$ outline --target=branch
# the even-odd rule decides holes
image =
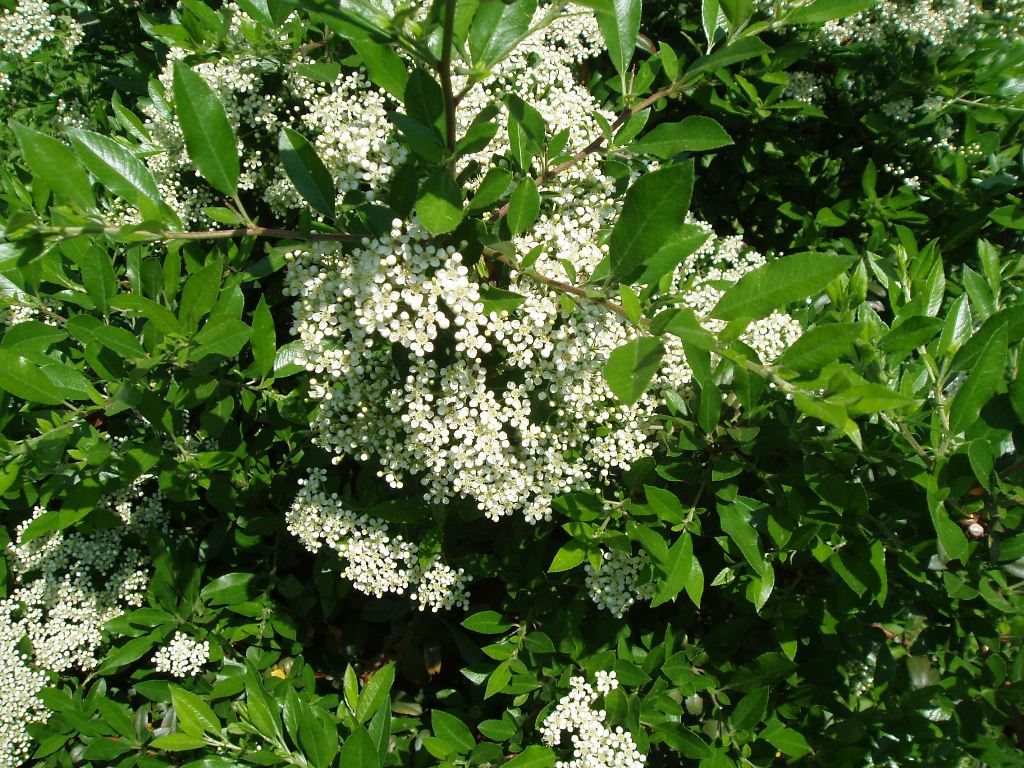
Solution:
[[[587,291],[579,287],[543,276],[534,271],[528,272],[521,271],[517,263],[499,251],[489,248],[485,248],[485,253],[511,268],[515,272],[535,282],[552,288],[558,291],[596,304],[622,317],[628,321],[632,322],[627,312],[622,306],[611,301],[590,295]]]
[[[452,76],[452,57],[454,45],[454,30],[456,6],[456,0],[446,0],[441,59],[438,68],[443,93],[445,112],[446,145],[449,153],[449,163],[454,162],[457,141],[456,130],[456,112],[457,100],[453,91]]]
[[[345,233],[306,232],[265,227],[253,226],[222,230],[194,231],[134,231],[129,227],[95,226],[41,228],[33,233],[45,236],[54,236],[69,238],[93,234],[111,235],[115,237],[136,236],[143,240],[205,240],[228,239],[239,237],[260,237],[280,239],[293,239],[309,242],[332,241],[361,243],[365,236]]]
[[[659,100],[677,95],[682,89],[682,79],[648,97],[631,108],[622,111],[610,127],[609,136],[611,136],[634,115],[648,108]],[[542,185],[563,172],[576,165],[592,154],[602,150],[607,140],[606,135],[601,135],[566,161],[548,170],[535,180],[538,186]],[[489,220],[493,223],[508,214],[511,202],[507,202],[492,214]]]

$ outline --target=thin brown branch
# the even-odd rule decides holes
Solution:
[[[598,137],[567,160],[555,166],[539,176],[535,181],[540,186],[602,149],[608,138],[603,135]],[[622,111],[610,127],[609,136],[611,136],[634,115],[648,108],[661,99],[677,95],[681,88],[681,84],[677,82],[653,94],[632,107]],[[490,216],[490,221],[496,221],[507,215],[511,204],[507,202]]]
[[[590,295],[586,290],[574,285],[546,277],[533,271],[524,273],[516,262],[497,250],[485,248],[485,253],[509,267],[516,272],[535,282],[552,288],[558,291],[596,304],[622,317],[628,321],[632,322],[627,312],[622,306],[611,301]]]
[[[42,230],[39,234],[68,238],[94,234],[101,234],[118,237],[131,235],[150,240],[206,240],[229,239],[240,237],[261,237],[279,239],[293,239],[309,242],[332,241],[357,243],[363,240],[365,236],[343,233],[309,232],[264,227],[254,226],[220,230],[194,231],[133,231],[129,228],[107,226],[93,227],[64,227]]]

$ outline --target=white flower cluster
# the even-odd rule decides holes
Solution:
[[[651,600],[654,595],[654,584],[649,578],[645,583],[641,583],[650,562],[646,553],[642,551],[636,556],[617,550],[603,550],[600,567],[595,569],[588,560],[585,565],[586,579],[586,589],[592,601],[599,607],[610,612],[619,618],[638,600]]]
[[[905,123],[909,123],[914,119],[915,107],[912,98],[902,98],[885,102],[880,105],[880,110],[890,119],[896,122]]]
[[[304,110],[301,116],[304,135],[313,137],[317,153],[333,177],[338,193],[337,205],[341,203],[346,193],[364,188],[368,200],[373,200],[390,178],[395,168],[404,162],[408,151],[395,138],[393,128],[387,118],[389,98],[385,92],[375,88],[360,72],[350,74],[340,74],[334,83],[320,83],[296,76],[289,82],[293,93],[302,100]],[[263,198],[280,213],[306,207],[304,202],[280,165]]]
[[[5,10],[0,16],[0,49],[5,57],[28,59],[51,41],[61,35],[64,51],[69,55],[84,36],[81,25],[69,16],[54,16],[46,0],[21,0],[10,10]]]
[[[442,610],[451,610],[455,608],[466,610],[469,606],[469,596],[465,585],[472,579],[462,568],[454,569],[443,562],[438,555],[427,566],[419,571],[415,587],[416,591],[410,595],[411,600],[417,601],[419,611],[430,611],[436,613]]]
[[[20,606],[14,599],[0,600],[0,766],[18,766],[30,756],[31,740],[26,728],[27,723],[46,722],[50,713],[38,697],[39,692],[49,684],[47,675],[33,666],[31,654],[25,650],[25,638],[28,633],[27,621],[21,614]]]
[[[20,323],[35,319],[40,319],[38,310],[25,304],[14,302],[0,310],[0,325],[6,328],[12,327]]]
[[[597,691],[582,677],[570,678],[570,691],[560,699],[554,710],[545,719],[542,726],[542,739],[550,747],[560,746],[563,732],[571,733],[573,756],[570,761],[561,760],[556,763],[556,768],[643,768],[647,757],[640,753],[630,733],[621,727],[611,728],[605,724],[606,712],[593,707],[599,697],[617,688],[618,682],[614,673],[598,672],[596,676]]]
[[[887,162],[883,166],[883,170],[899,178],[902,184],[913,190],[919,190],[921,185],[919,176],[915,175],[910,175],[910,170],[902,165]]]
[[[283,126],[291,127],[311,140],[337,184],[339,205],[347,192],[360,188],[371,201],[406,157],[407,150],[395,138],[386,111],[396,106],[382,90],[374,88],[361,73],[341,74],[334,82],[323,83],[300,74],[301,65],[311,63],[300,58],[284,64],[250,53],[244,29],[256,23],[233,3],[224,3],[232,18],[226,54],[216,60],[191,66],[220,97],[239,142],[241,165],[239,189],[257,193],[281,216],[306,206],[281,164],[256,147],[275,143]],[[152,146],[145,160],[157,181],[162,196],[185,222],[208,222],[203,208],[218,204],[216,195],[196,176],[186,151],[182,132],[168,104],[172,91],[174,62],[191,52],[174,46],[158,79],[164,92],[143,105],[144,124]],[[125,221],[138,221],[138,212],[132,211]],[[271,83],[281,80],[281,87],[272,90]],[[279,42],[286,43],[287,34]]]
[[[804,71],[793,71],[788,73],[789,81],[783,93],[783,98],[795,100],[808,104],[818,103],[824,99],[825,94],[819,77],[812,73]]]
[[[880,0],[870,8],[847,17],[826,22],[821,29],[819,40],[824,43],[839,46],[861,43],[883,46],[908,44],[936,47],[951,47],[964,40],[985,36],[1013,39],[1024,29],[1024,4],[1019,0],[999,0],[983,3],[979,0]],[[755,0],[755,5],[771,17],[778,9],[807,4],[799,1],[781,4],[774,0]]]
[[[287,528],[312,552],[317,552],[324,542],[346,562],[340,575],[351,582],[356,590],[378,598],[387,593],[404,594],[409,591],[421,610],[437,611],[469,607],[466,585],[470,579],[461,569],[455,571],[435,557],[424,567],[418,562],[418,545],[403,539],[402,535],[390,536],[386,521],[348,509],[337,493],[328,493],[324,487],[327,478],[325,469],[311,469],[308,478],[302,481],[300,490],[286,517]]]
[[[129,528],[115,528],[89,533],[59,531],[44,535],[23,544],[17,543],[30,523],[43,515],[46,510],[37,507],[32,517],[17,528],[14,542],[7,544],[7,558],[19,584],[10,599],[21,606],[22,615],[27,619],[28,636],[36,663],[41,667],[58,672],[71,668],[90,669],[98,663],[97,653],[102,641],[102,625],[123,613],[127,608],[140,606],[149,575],[146,558],[139,550],[128,543]]]
[[[60,673],[74,667],[85,671],[96,666],[102,641],[102,626],[128,609],[140,606],[149,577],[148,564],[143,554],[128,541],[128,537],[152,522],[160,523],[160,513],[150,503],[139,516],[125,509],[122,502],[109,501],[123,517],[127,515],[128,526],[89,533],[59,531],[43,535],[26,543],[18,543],[28,526],[46,512],[36,507],[31,518],[17,527],[13,541],[5,549],[15,588],[0,606],[0,765],[17,765],[26,757],[29,743],[26,724],[45,720],[48,714],[37,697],[40,690],[48,684],[47,671]]]
[[[208,641],[198,642],[183,632],[177,631],[171,641],[154,653],[153,660],[157,672],[168,673],[178,678],[193,677],[199,674],[209,659],[210,646]]]
[[[550,518],[552,497],[590,485],[650,454],[654,446],[646,429],[658,405],[658,389],[683,386],[691,377],[680,343],[668,339],[668,354],[652,392],[630,407],[616,402],[601,374],[610,352],[638,333],[600,305],[583,301],[569,312],[559,293],[528,278],[513,276],[510,286],[522,299],[512,310],[487,309],[489,286],[479,283],[462,253],[452,246],[439,247],[416,221],[394,221],[391,233],[352,249],[330,243],[290,253],[285,292],[295,298],[293,331],[302,341],[307,369],[316,375],[309,394],[321,403],[314,422],[318,442],[339,456],[374,457],[383,464],[382,477],[396,488],[412,477],[421,482],[427,502],[441,503],[467,496],[492,520],[519,511],[531,522]],[[600,132],[596,104],[568,65],[595,52],[593,21],[574,16],[535,35],[498,70],[493,80],[469,93],[459,110],[464,126],[483,108],[506,94],[516,95],[537,108],[553,132],[568,131],[568,152],[581,148]],[[545,209],[536,225],[514,241],[521,258],[540,248],[534,269],[547,279],[584,282],[607,254],[601,239],[620,213],[613,179],[601,173],[599,157],[590,157],[546,187]],[[674,285],[704,315],[722,293],[710,284],[736,278],[765,261],[734,239],[709,238],[708,243],[678,270]],[[746,340],[768,360],[777,355],[800,334],[798,324],[778,313],[750,327]],[[493,149],[474,158],[484,167],[506,151],[508,140],[501,127]],[[566,261],[577,274],[567,275]]]

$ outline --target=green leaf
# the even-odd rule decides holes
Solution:
[[[608,242],[612,277],[622,282],[629,282],[630,277],[640,273],[644,263],[680,233],[690,201],[694,180],[694,166],[692,160],[682,164],[669,166],[643,175],[628,191],[621,214],[613,229]]]
[[[208,314],[215,304],[221,287],[221,280],[223,269],[223,263],[219,255],[190,276],[184,286],[179,306],[178,317],[181,323],[189,330],[194,330],[198,325],[200,320]]]
[[[123,645],[112,649],[106,654],[96,671],[97,674],[108,674],[136,661],[151,651],[155,643],[154,638],[147,636],[131,639]]]
[[[502,634],[512,627],[512,624],[504,620],[500,613],[490,610],[486,610],[473,614],[461,622],[462,626],[471,631],[483,634]]]
[[[945,560],[956,560],[966,564],[970,553],[969,543],[962,529],[950,517],[943,502],[944,497],[948,493],[948,489],[939,489],[934,477],[925,476],[924,483],[926,490],[926,497],[933,526],[936,532],[941,551],[945,553]]]
[[[217,190],[226,195],[235,196],[240,172],[240,166],[236,139],[224,107],[219,98],[202,77],[189,68],[182,60],[174,62],[173,89],[175,110],[185,141],[189,156],[201,175]]]
[[[679,499],[670,491],[645,484],[644,489],[648,504],[657,515],[660,520],[673,525],[682,523],[685,517],[685,511]]]
[[[574,540],[569,542],[561,547],[556,553],[548,569],[549,573],[561,572],[570,570],[582,564],[586,558],[587,548],[579,542]]]
[[[536,185],[532,178],[525,178],[516,188],[510,197],[509,210],[506,220],[510,230],[514,234],[518,234],[526,230],[536,222],[540,212],[540,196]]]
[[[773,49],[756,37],[746,37],[720,48],[709,55],[704,56],[696,60],[685,73],[685,78],[694,79],[696,75],[703,72],[720,68],[771,52]]]
[[[638,38],[642,11],[642,0],[606,0],[597,9],[597,22],[613,63],[618,73],[625,78],[629,71],[629,67]]]
[[[683,223],[658,250],[644,261],[643,271],[637,279],[638,284],[653,285],[663,276],[672,272],[707,241],[709,233],[695,225]]]
[[[950,365],[952,370],[971,370],[976,366],[984,350],[1000,327],[1005,327],[1008,345],[1017,344],[1024,336],[1024,305],[1015,305],[999,311],[987,318],[979,330],[971,335],[964,343],[962,347],[955,355]]]
[[[409,76],[406,65],[398,54],[388,46],[374,42],[368,39],[349,39],[350,43],[362,59],[371,81],[382,88],[400,101],[404,99],[405,91]]]
[[[659,368],[664,351],[664,347],[658,338],[642,337],[625,344],[612,351],[603,371],[606,382],[617,399],[624,404],[631,405],[636,402],[647,389]]]
[[[246,704],[251,722],[262,732],[267,735],[280,737],[282,733],[281,721],[277,704],[270,699],[262,684],[259,673],[251,662],[247,660],[244,686],[246,693]]]
[[[752,525],[749,518],[749,505],[737,503],[733,504],[721,504],[717,505],[722,529],[737,546],[743,556],[758,575],[763,575],[770,567],[762,555],[758,533]]]
[[[751,0],[720,0],[720,6],[726,17],[731,30],[735,32],[747,22],[753,13],[754,8]]]
[[[205,732],[216,735],[220,733],[221,727],[219,720],[209,705],[198,696],[176,685],[171,685],[170,689],[175,712],[180,728],[187,734],[198,737]]]
[[[775,721],[760,733],[759,737],[764,739],[781,752],[790,757],[799,758],[811,752],[811,748],[802,734]]]
[[[199,360],[208,355],[217,355],[230,358],[239,353],[251,336],[252,330],[247,324],[240,320],[225,316],[218,316],[210,319],[195,336],[195,342],[198,346],[194,347],[189,354],[189,358],[193,360]]]
[[[978,418],[982,409],[1003,384],[1008,353],[1007,330],[1004,324],[998,328],[979,352],[977,361],[954,398],[950,407],[949,418],[949,432],[955,435],[967,430]]]
[[[511,680],[510,661],[502,661],[488,677],[485,688],[484,699],[487,699],[503,691]]]
[[[764,718],[769,698],[769,687],[756,687],[745,695],[737,704],[731,715],[730,720],[733,727],[738,730],[745,730],[753,727]]]
[[[65,394],[42,371],[38,365],[21,356],[6,350],[0,350],[0,388],[19,398],[31,402],[47,405],[58,405],[66,399]]]
[[[713,334],[705,329],[691,308],[686,307],[676,310],[667,310],[659,314],[654,320],[651,327],[652,333],[669,333],[681,339],[689,346],[697,350],[710,351],[716,347],[717,342]]]
[[[144,163],[127,148],[110,138],[84,129],[72,128],[68,132],[72,145],[86,167],[105,188],[138,208],[146,220],[159,220],[165,218],[165,212],[169,211],[163,201],[154,177]]]
[[[95,341],[126,359],[140,359],[146,357],[146,352],[139,342],[136,335],[125,329],[107,325],[91,315],[80,314],[71,317],[65,325],[65,329],[75,337],[84,343]]]
[[[377,670],[366,684],[360,694],[355,713],[357,721],[362,724],[371,719],[381,707],[386,705],[389,700],[389,695],[395,679],[395,667],[392,662]]]
[[[425,183],[423,193],[416,204],[416,213],[423,226],[433,235],[445,234],[453,230],[461,223],[463,216],[461,191],[457,183],[450,173],[444,170],[438,170]]]
[[[372,738],[364,727],[359,724],[345,740],[341,748],[339,759],[339,765],[349,768],[380,768],[381,760],[377,747]]]
[[[702,0],[701,11],[702,26],[708,45],[707,51],[710,51],[714,44],[718,23],[720,11],[720,5],[719,0]]]
[[[665,576],[657,593],[651,603],[652,608],[672,600],[684,588],[695,605],[699,608],[704,586],[704,577],[702,568],[693,551],[693,540],[689,533],[684,531],[669,550],[666,563],[662,566]]]
[[[712,318],[729,321],[740,319],[759,319],[794,302],[815,296],[826,288],[829,283],[845,271],[853,261],[852,257],[807,252],[792,255],[773,260],[745,275],[723,295],[710,314]]]
[[[83,284],[89,296],[103,315],[107,316],[109,312],[111,301],[117,293],[117,282],[111,257],[106,251],[98,247],[93,246],[84,248],[76,252],[72,256],[81,274]]]
[[[973,329],[973,320],[970,307],[969,298],[965,293],[955,299],[948,312],[938,344],[937,351],[938,356],[945,356],[956,353],[971,336]]]
[[[937,318],[920,315],[908,317],[896,326],[878,341],[878,348],[885,352],[897,355],[905,354],[918,347],[926,344],[943,328],[943,321]]]
[[[265,296],[261,295],[260,300],[253,314],[252,323],[252,340],[251,344],[257,375],[264,377],[272,373],[276,351],[276,332],[273,317],[266,302]]]
[[[476,742],[469,728],[457,717],[436,709],[431,712],[431,722],[434,735],[441,739],[457,751],[461,753],[467,753],[475,747]]]
[[[402,98],[408,117],[428,127],[436,127],[444,116],[444,99],[441,87],[435,79],[421,68],[416,68],[409,77]]]
[[[299,194],[316,210],[333,219],[335,215],[336,188],[331,174],[324,165],[310,142],[300,134],[285,126],[279,137],[278,148],[283,166]]]
[[[791,14],[784,18],[788,21],[793,23],[808,24],[821,23],[850,16],[871,8],[875,6],[877,0],[817,0],[798,8]]]
[[[517,0],[513,2],[505,2],[501,0],[481,0],[469,28],[468,36],[469,48],[473,63],[476,67],[488,68],[503,59],[528,31],[537,7],[536,0]]]
[[[182,733],[171,733],[159,737],[150,742],[149,746],[153,748],[168,751],[186,751],[204,748],[207,744],[203,738]]]
[[[484,314],[509,312],[513,311],[525,301],[525,296],[489,285],[485,285],[480,290],[481,302],[484,308]]]
[[[994,462],[993,450],[989,443],[984,440],[974,440],[968,446],[968,459],[974,473],[980,484],[987,490],[990,486],[990,480]]]
[[[508,115],[507,126],[509,137],[509,146],[513,160],[521,170],[528,173],[533,158],[540,154],[545,141],[547,128],[545,120],[535,108],[513,94],[509,94],[505,99]]]
[[[78,159],[64,143],[54,138],[12,121],[11,126],[17,140],[26,164],[31,172],[40,179],[54,192],[55,196],[85,210],[91,210],[96,207],[91,183],[87,174]]]
[[[213,580],[204,587],[200,594],[203,600],[212,606],[221,605],[229,605],[247,601],[257,594],[251,584],[256,577],[251,573],[241,573],[237,572],[223,575]]]
[[[502,197],[508,188],[513,178],[513,174],[509,171],[499,168],[492,168],[487,172],[469,203],[466,209],[471,210],[487,207]]]
[[[706,151],[734,144],[730,136],[718,122],[710,118],[701,116],[690,116],[680,122],[660,124],[642,138],[632,144],[631,148],[634,152],[654,155],[662,159],[669,159],[681,152],[689,152]]]
[[[537,745],[530,745],[515,757],[503,765],[503,768],[552,768],[557,761],[557,756],[550,748]]]
[[[815,371],[843,358],[853,349],[855,343],[865,329],[860,323],[829,323],[808,330],[774,362],[777,366],[797,371]]]

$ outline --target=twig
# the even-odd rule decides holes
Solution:
[[[677,81],[671,85],[653,94],[632,107],[622,111],[610,127],[609,136],[611,136],[634,115],[648,108],[659,100],[676,95],[682,90],[682,81]],[[541,174],[535,181],[539,187],[564,171],[574,166],[592,154],[601,150],[607,140],[606,135],[601,135],[570,158]],[[496,221],[506,216],[510,208],[510,201],[491,214],[490,221]]]
[[[457,100],[453,91],[452,76],[452,56],[454,45],[454,30],[456,6],[456,0],[446,0],[441,59],[438,68],[444,98],[445,116],[446,144],[449,156],[448,162],[453,164],[457,145],[456,124],[456,112]]]
[[[205,240],[228,239],[248,236],[281,239],[295,239],[309,242],[334,241],[360,243],[365,236],[346,233],[305,232],[265,227],[255,226],[221,230],[195,231],[175,231],[171,230],[151,232],[145,231],[133,231],[129,228],[106,226],[89,227],[89,226],[40,229],[38,234],[70,238],[92,234],[100,234],[114,236],[132,235],[151,240]]]

